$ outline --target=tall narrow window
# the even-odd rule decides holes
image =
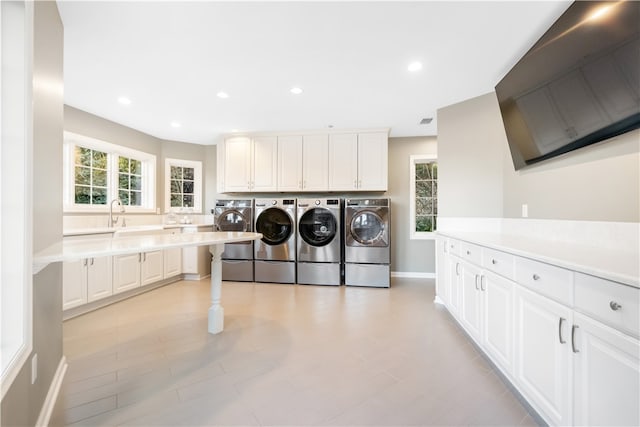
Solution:
[[[107,203],[108,181],[108,153],[101,151],[79,146],[75,146],[75,202],[76,204],[99,205],[104,205]]]
[[[123,204],[127,206],[141,206],[143,198],[142,193],[142,183],[143,179],[142,168],[142,161],[125,157],[119,156],[118,161],[118,196]]]
[[[194,212],[201,212],[202,208],[202,163],[198,161],[193,161],[173,159],[166,159],[165,168],[166,181],[165,188],[165,209],[167,212],[172,211],[179,211],[183,209],[190,209]]]
[[[437,193],[437,187],[438,171],[437,160],[434,155],[414,155],[410,157],[410,208],[411,238],[416,239],[433,238],[433,233],[437,228],[437,216],[438,212]]]

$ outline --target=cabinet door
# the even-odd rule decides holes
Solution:
[[[460,314],[460,288],[462,279],[461,278],[462,267],[459,258],[448,255],[447,260],[449,275],[449,280],[446,282],[449,287],[447,293],[449,297],[448,304],[448,308],[454,317],[458,318]]]
[[[365,191],[387,191],[388,173],[388,138],[386,132],[376,132],[372,133],[358,133],[358,190]]]
[[[303,140],[301,136],[283,136],[278,138],[278,149],[277,151],[278,165],[277,171],[278,175],[278,191],[298,191],[302,189],[303,179]]]
[[[518,287],[516,291],[516,346],[515,381],[526,398],[550,425],[570,425],[572,405],[572,371],[571,332],[572,310],[547,298]]]
[[[161,250],[156,251],[146,252],[142,254],[141,277],[141,285],[144,286],[159,281],[163,279],[163,251]]]
[[[513,323],[514,325],[513,309],[514,303],[513,299],[515,284],[507,279],[486,271],[481,278],[480,286],[482,291],[483,301],[483,348],[502,369],[506,373],[511,375],[513,371],[514,352]]]
[[[442,238],[436,238],[436,298],[439,298],[442,303],[449,306],[449,298],[448,291],[450,287],[448,283],[449,277],[449,270],[447,260],[448,254],[446,250],[447,248],[447,240]]]
[[[83,260],[63,263],[63,292],[62,309],[65,310],[79,306],[87,303],[87,266],[88,260],[84,259]]]
[[[182,272],[186,274],[198,274],[198,247],[186,247],[182,249]]]
[[[251,140],[246,137],[234,137],[225,140],[224,145],[225,166],[224,167],[224,187],[226,192],[243,191],[249,191],[251,179]]]
[[[277,160],[278,137],[273,137],[257,137],[253,139],[252,170],[252,176],[250,188],[251,191],[277,191]]]
[[[106,257],[102,257],[92,258],[88,260],[87,273],[87,280],[88,302],[90,302],[113,295],[112,270],[112,257],[108,256]]]
[[[322,135],[309,135],[303,136],[303,191],[327,191],[329,188],[329,138],[327,134]]]
[[[353,190],[357,189],[358,179],[357,167],[358,163],[358,136],[355,134],[331,134],[329,140],[329,191]]]
[[[164,272],[163,276],[165,279],[176,276],[182,273],[182,248],[173,248],[171,249],[165,249],[163,254],[164,260]]]
[[[573,323],[577,326],[574,358],[574,425],[597,425],[636,426],[640,425],[640,345],[639,341],[576,312]]]
[[[463,326],[476,341],[480,342],[481,338],[481,331],[482,311],[480,283],[481,275],[480,269],[468,263],[462,263],[462,275],[461,290],[460,319]]]
[[[141,254],[137,253],[136,254],[118,255],[113,257],[113,293],[115,294],[139,287],[140,285],[140,264]]]

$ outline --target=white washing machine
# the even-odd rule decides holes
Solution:
[[[390,203],[388,197],[378,199],[349,199],[345,200],[344,218],[345,236],[344,240],[345,278],[345,284],[349,286],[359,286],[390,287]]]
[[[296,247],[295,243],[296,237],[296,199],[255,199],[255,231],[263,235],[262,239],[254,243],[254,254],[255,282],[286,283],[295,283],[296,275]]]
[[[297,203],[298,232],[297,237],[297,283],[302,284],[325,285],[341,285],[341,204],[339,198],[329,198],[327,199],[299,199]]]
[[[253,232],[253,200],[249,199],[217,200],[213,211],[215,228],[218,231],[249,232]],[[222,280],[229,281],[254,281],[254,241],[226,243],[222,258]]]

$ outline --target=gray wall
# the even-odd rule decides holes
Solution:
[[[34,2],[34,51],[33,124],[34,128],[33,177],[33,246],[35,252],[60,240],[62,235],[62,194],[61,190],[62,174],[60,166],[62,159],[63,93],[52,88],[63,87],[63,28],[55,2]],[[61,314],[62,274],[60,264],[52,264],[33,277],[33,351],[2,401],[1,422],[2,426],[26,426],[35,424],[62,356],[62,318]],[[38,377],[35,384],[31,385],[31,357],[38,353]]]
[[[389,188],[387,196],[391,198],[393,210],[392,215],[392,270],[398,272],[410,272],[431,273],[435,272],[435,248],[433,240],[410,240],[410,209],[409,205],[410,155],[429,154],[437,154],[438,150],[436,137],[414,137],[410,138],[389,138]]]
[[[487,94],[438,110],[439,176],[439,201],[440,215],[447,217],[521,217],[521,204],[527,203],[530,218],[547,219],[634,222],[640,221],[640,131],[635,131],[516,172],[512,163],[495,93]]]
[[[164,164],[166,158],[174,158],[184,160],[197,160],[203,162],[203,175],[206,175],[207,168],[215,168],[215,157],[210,165],[206,160],[206,153],[205,146],[172,141],[163,140],[86,112],[70,106],[64,105],[64,129],[68,131],[148,153],[156,155],[156,181],[157,185],[156,194],[156,205],[164,214]],[[205,195],[207,184],[206,179],[203,183],[203,195]],[[203,207],[206,213],[206,200]]]

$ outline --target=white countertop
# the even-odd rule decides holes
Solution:
[[[536,239],[498,233],[489,233],[446,231],[439,231],[438,235],[450,237],[472,243],[558,266],[575,271],[603,278],[635,287],[640,289],[640,254],[638,248],[625,248],[618,251],[563,242],[551,241],[544,239]]]
[[[213,245],[234,242],[260,239],[262,235],[258,233],[238,232],[200,232],[198,233],[162,234],[111,238],[113,237],[99,237],[80,240],[64,240],[49,247],[35,254],[33,258],[34,272],[38,271],[49,263],[65,261],[73,261],[85,258],[127,254],[173,248],[194,246]]]
[[[160,230],[167,229],[203,227],[213,228],[213,224],[183,224],[178,223],[172,224],[139,225],[128,227],[101,227],[79,228],[63,229],[63,236],[74,236],[98,234],[106,234],[120,232],[125,232],[129,230],[133,230],[137,231],[144,230]]]

